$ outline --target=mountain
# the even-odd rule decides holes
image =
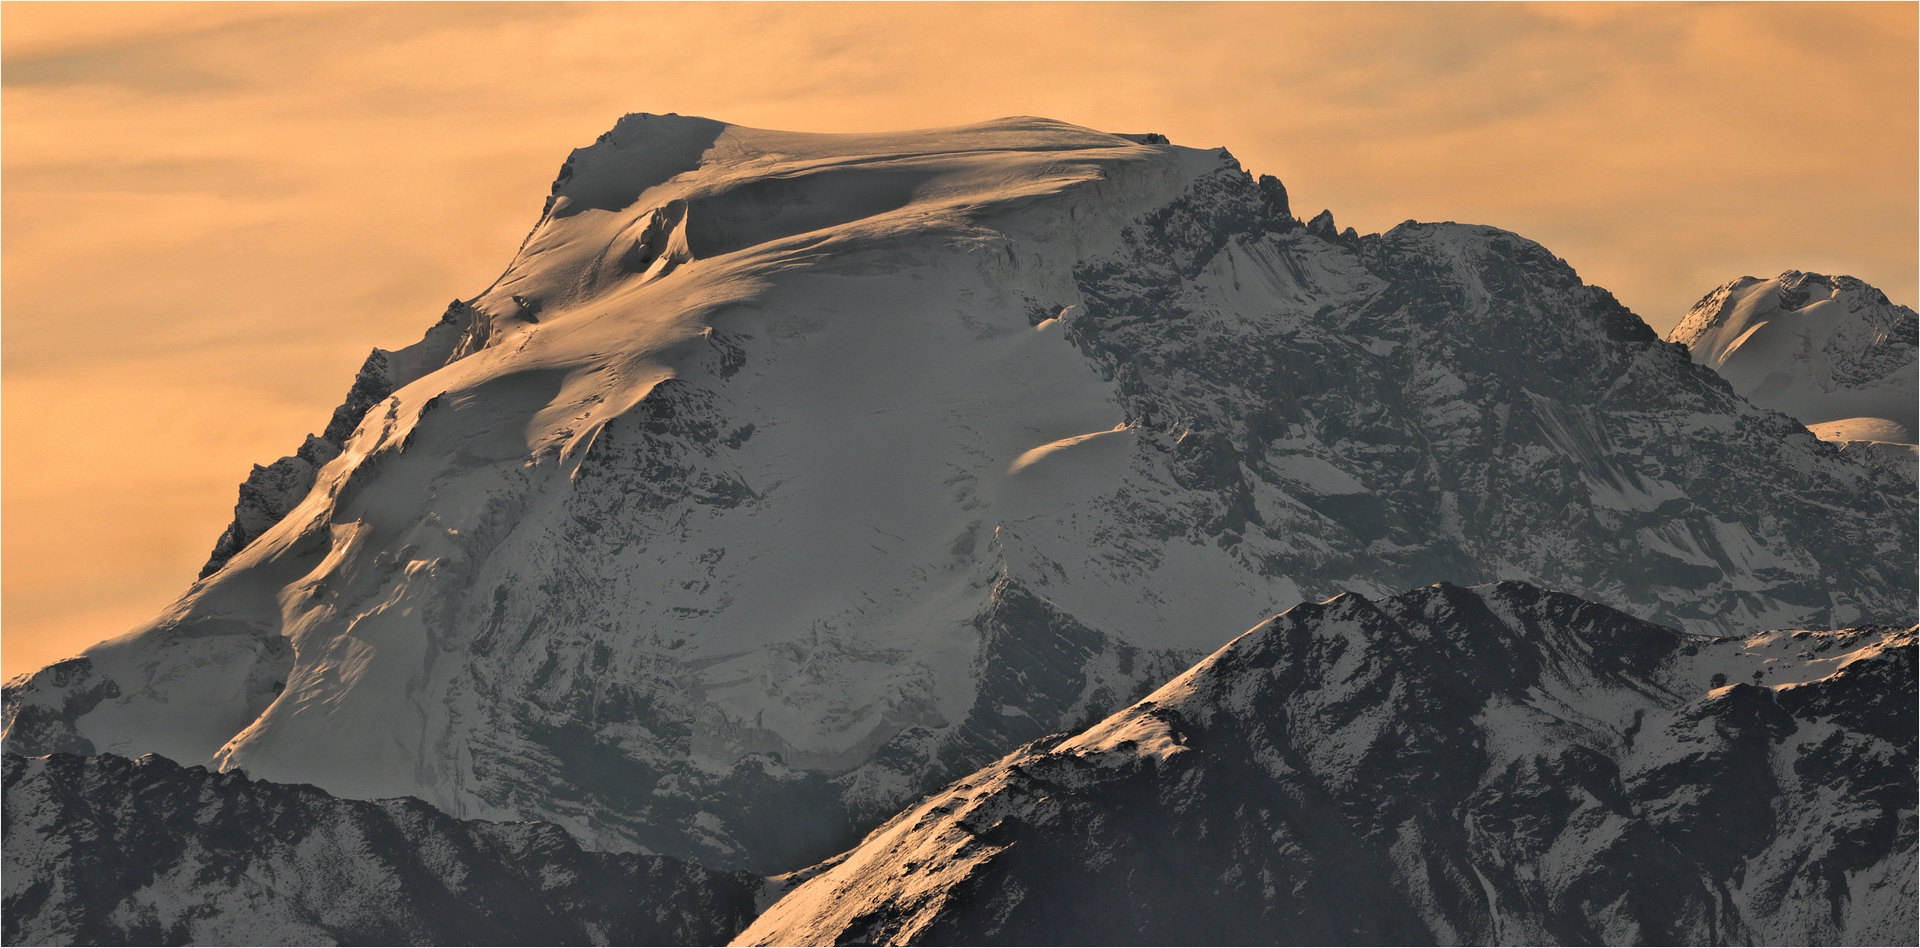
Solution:
[[[1916,351],[1920,346],[1920,325],[1912,308],[1893,304],[1879,289],[1850,276],[1835,277],[1789,270],[1770,280],[1746,276],[1715,289],[1692,308],[1667,336],[1669,340],[1687,345],[1695,361],[1713,367],[1743,396],[1757,405],[1786,412],[1828,440],[1873,440],[1914,443],[1920,426],[1920,370],[1916,366]]]
[[[4,759],[4,918],[0,933],[6,944],[720,944],[753,917],[762,879],[714,872],[665,857],[584,852],[567,833],[550,824],[459,822],[416,800],[343,801],[306,786],[285,786],[178,765],[159,757],[55,756],[27,760],[9,753]]]
[[[809,135],[636,114],[566,160],[539,222],[495,285],[449,309],[416,345],[370,357],[333,422],[292,458],[256,470],[206,575],[149,625],[6,686],[6,745],[16,753],[148,754],[361,799],[413,796],[459,819],[547,819],[596,850],[656,852],[719,867],[783,873],[845,849],[907,802],[1041,735],[1101,720],[1275,611],[1348,588],[1373,597],[1437,581],[1529,580],[1700,634],[1913,621],[1915,495],[1735,391],[1539,245],[1491,227],[1408,222],[1376,236],[1294,217],[1281,182],[1247,175],[1224,149],[1200,150],[1029,118],[894,135]]]
[[[1714,368],[1743,396],[1755,404],[1790,414],[1823,439],[1849,444],[1848,450],[1913,477],[1915,443],[1920,441],[1920,325],[1912,308],[1893,304],[1880,290],[1855,278],[1789,271],[1767,281],[1748,276],[1721,286],[1696,303],[1667,338],[1688,346],[1695,361]]]
[[[1147,698],[1078,734],[1040,739],[902,812],[849,852],[794,877],[798,884],[736,940],[735,944],[1914,944],[1916,936],[1915,628],[1777,632],[1718,640],[1679,633],[1561,593],[1507,582],[1469,589],[1444,584],[1374,601],[1352,594],[1296,607],[1247,633]]]

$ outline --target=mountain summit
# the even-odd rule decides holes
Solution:
[[[786,872],[844,849],[906,802],[1041,735],[1102,719],[1273,612],[1346,590],[1376,597],[1438,581],[1528,580],[1698,634],[1912,621],[1914,495],[1745,398],[1543,247],[1492,227],[1409,222],[1377,236],[1294,217],[1281,182],[1248,176],[1229,154],[1029,118],[887,135],[802,135],[675,116],[632,115],[565,162],[538,223],[494,286],[451,307],[419,344],[370,357],[328,430],[254,476],[205,576],[149,625],[6,687],[6,742],[13,753],[149,753],[358,798],[415,796],[459,819],[550,819],[596,849],[650,851],[721,867]]]

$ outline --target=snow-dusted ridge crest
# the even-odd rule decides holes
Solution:
[[[1911,621],[1915,500],[1778,413],[1758,410],[1539,245],[1491,227],[1410,222],[1378,236],[1295,219],[1280,181],[1251,178],[1226,154],[1029,118],[887,135],[806,135],[639,114],[569,158],[537,225],[492,287],[450,309],[418,345],[371,358],[323,443],[258,476],[210,572],[149,626],[7,685],[6,744],[17,753],[154,753],[359,799],[413,795],[459,818],[552,820],[597,849],[654,851],[718,866],[785,872],[845,848],[909,800],[1034,738],[1104,718],[1264,616],[1345,588],[1373,596],[1441,580],[1528,579],[1698,633]]]
[[[791,887],[734,944],[1427,944],[1911,944],[1915,938],[1915,628],[1769,632],[1735,639],[1684,635],[1567,595],[1509,582],[1470,589],[1443,585],[1373,601],[1351,594],[1296,607],[1245,634],[1148,697],[1082,732],[1041,739],[906,809],[848,852],[785,880]]]
[[[763,881],[746,873],[717,873],[658,855],[589,853],[551,824],[457,821],[416,800],[344,801],[311,787],[276,785],[237,773],[215,774],[150,755],[133,761],[111,755],[28,758],[5,755],[5,901],[0,930],[6,944],[198,944],[253,945],[371,944],[540,944],[711,945],[732,937],[751,919]]]

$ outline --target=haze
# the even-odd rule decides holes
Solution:
[[[0,4],[0,253],[4,253],[4,674],[23,673],[141,623],[189,585],[227,519],[247,467],[286,454],[323,425],[370,347],[410,344],[453,298],[475,295],[508,263],[565,155],[632,111],[693,113],[756,127],[843,132],[952,125],[1030,113],[1110,131],[1163,133],[1180,145],[1229,147],[1250,171],[1280,176],[1302,217],[1330,207],[1340,225],[1377,232],[1408,218],[1496,224],[1542,242],[1665,332],[1700,294],[1733,277],[1795,268],[1854,274],[1911,306],[1916,294],[1916,8],[1913,4],[1619,5],[568,5],[32,4]]]

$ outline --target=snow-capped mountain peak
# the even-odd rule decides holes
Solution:
[[[6,741],[15,752],[153,753],[361,799],[413,795],[458,818],[549,819],[595,848],[659,852],[723,867],[785,872],[844,848],[910,799],[1031,739],[1103,718],[1275,611],[1348,588],[1368,598],[1437,581],[1531,580],[1698,633],[1906,620],[1912,609],[1914,499],[1777,414],[1756,409],[1540,245],[1489,226],[1408,223],[1376,236],[1300,224],[1279,181],[1248,176],[1227,153],[1025,118],[893,135],[801,135],[672,116],[631,116],[569,160],[538,223],[498,282],[445,313],[417,345],[371,357],[321,446],[259,470],[209,573],[151,625],[7,686]]]
[[[1915,310],[1892,303],[1883,292],[1855,278],[1789,270],[1772,279],[1745,277],[1721,286],[1698,302],[1667,337],[1688,346],[1696,361],[1714,368],[1742,395],[1760,406],[1787,412],[1826,440],[1916,443],[1920,371],[1916,366],[1917,327]]]

